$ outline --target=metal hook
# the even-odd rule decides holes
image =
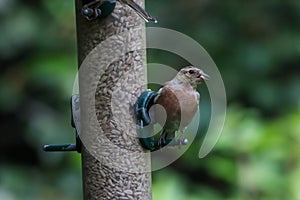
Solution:
[[[131,8],[142,18],[148,23],[148,22],[152,22],[157,23],[157,20],[153,17],[144,9],[135,2],[132,0],[118,0],[121,2],[127,5]]]
[[[84,4],[81,11],[82,15],[88,20],[92,20],[96,19],[100,17],[105,17],[109,15],[114,9],[116,4],[116,0],[93,0],[88,3]],[[142,18],[148,23],[148,22],[152,22],[157,23],[157,20],[153,17],[140,6],[135,2],[132,0],[117,0],[124,4],[129,6],[131,8]]]
[[[81,10],[82,15],[88,20],[93,20],[99,17],[105,17],[109,15],[114,9],[116,4],[116,0],[94,0],[84,5]]]
[[[72,95],[71,100],[71,123],[72,127],[74,127],[76,131],[76,143],[74,144],[48,144],[43,146],[43,150],[48,152],[67,151],[76,151],[79,153],[81,153],[81,145],[82,147],[81,141],[79,137],[80,132],[80,107],[79,94],[74,94],[76,95]]]

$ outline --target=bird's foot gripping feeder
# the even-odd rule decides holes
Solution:
[[[152,105],[155,105],[154,100],[157,95],[158,94],[150,90],[147,90],[142,93],[138,98],[134,108],[136,120],[138,127],[138,136],[141,144],[144,148],[149,150],[151,151],[155,151],[164,147],[168,145],[169,146],[179,146],[188,144],[188,140],[187,139],[182,137],[171,139],[167,139],[163,140],[160,138],[155,137],[155,135],[153,135],[153,123],[149,114],[149,111]]]

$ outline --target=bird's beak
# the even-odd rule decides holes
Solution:
[[[197,80],[197,82],[201,83],[202,82],[209,80],[209,76],[203,72],[201,72],[198,77]]]
[[[200,76],[200,78],[204,80],[205,81],[209,80],[210,76],[209,78],[209,75],[208,75],[203,72],[202,72]]]

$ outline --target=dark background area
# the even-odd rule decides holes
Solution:
[[[225,84],[228,102],[226,122],[221,137],[212,152],[206,158],[198,159],[198,153],[203,130],[199,132],[198,137],[184,156],[168,167],[153,173],[153,200],[243,199],[300,199],[299,185],[300,181],[300,66],[300,2],[296,0],[267,0],[261,1],[255,0],[250,2],[231,0],[221,2],[216,0],[187,0],[146,1],[147,10],[160,21],[157,25],[148,25],[170,28],[188,35],[204,47],[217,64]],[[40,150],[43,143],[64,143],[74,141],[74,131],[70,125],[70,116],[69,99],[71,95],[77,68],[74,1],[44,0],[34,1],[4,0],[0,2],[0,124],[1,128],[0,143],[0,199],[7,200],[59,199],[57,200],[82,199],[80,155],[75,153],[45,153]],[[148,50],[148,62],[162,63],[177,68],[185,64],[181,58],[156,50]],[[202,107],[207,103],[203,100]],[[209,95],[204,92],[203,96]]]

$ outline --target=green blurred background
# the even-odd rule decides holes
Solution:
[[[195,39],[207,50],[218,66],[225,84],[228,102],[226,123],[220,139],[211,153],[203,159],[198,159],[198,153],[208,122],[208,118],[201,121],[201,130],[189,150],[178,160],[166,168],[153,173],[153,200],[216,200],[220,199],[245,200],[261,199],[266,200],[286,199],[293,200],[300,200],[300,68],[300,0],[254,0],[249,2],[234,0],[223,1],[213,0],[165,0],[163,1],[147,1],[146,5],[151,14],[159,19],[159,26],[179,31]],[[1,68],[0,87],[0,122],[1,126],[0,145],[0,200],[29,200],[50,199],[65,200],[82,199],[80,155],[75,153],[43,153],[40,146],[45,143],[67,142],[74,141],[74,131],[70,125],[69,99],[72,93],[72,88],[77,66],[74,3],[70,0],[0,0],[0,64]],[[175,67],[184,65],[185,61],[167,52],[148,50],[148,62],[164,63]],[[204,98],[200,106],[209,105],[209,99]],[[204,97],[209,95],[204,91]]]

